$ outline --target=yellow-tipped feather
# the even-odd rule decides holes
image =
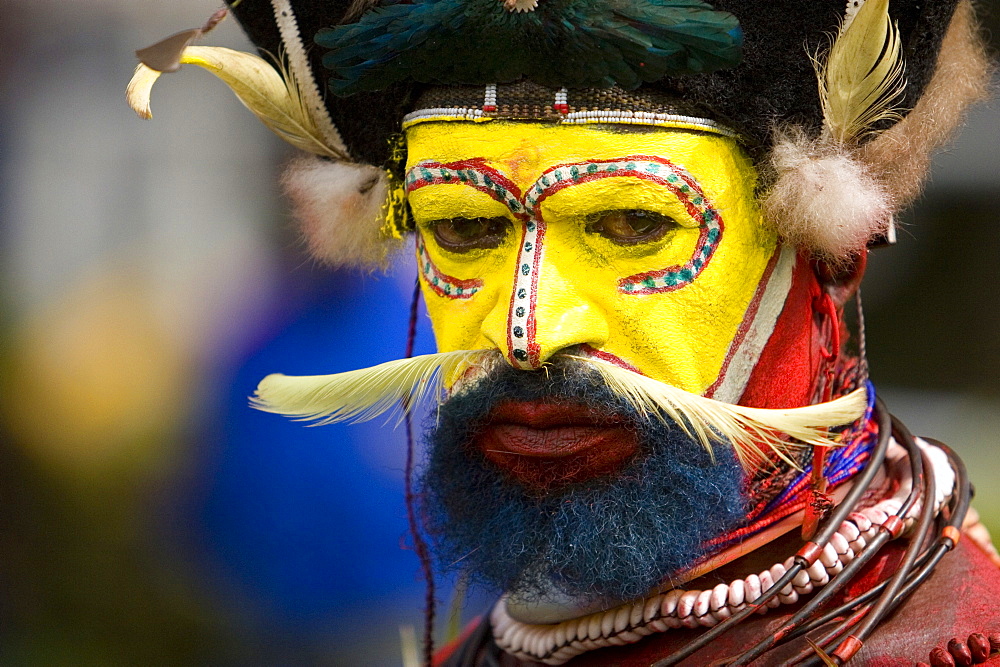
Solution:
[[[288,376],[277,374],[267,376],[259,384],[251,403],[256,408],[304,420],[317,420],[318,425],[345,421],[354,422],[367,421],[394,409],[408,410],[426,398],[440,399],[444,381],[454,379],[460,372],[494,355],[488,351],[458,351],[454,352],[425,355],[387,362],[370,368],[323,376]]]
[[[196,65],[213,73],[230,87],[244,105],[278,136],[299,149],[336,160],[350,160],[342,147],[333,146],[325,140],[316,120],[292,76],[277,70],[265,60],[252,54],[219,47],[190,46],[184,49],[179,63]],[[128,86],[127,99],[130,106],[141,118],[151,118],[150,103],[151,88],[161,74],[140,63]]]
[[[898,119],[899,115],[892,105],[897,101],[905,86],[904,67],[901,55],[901,42],[897,26],[889,17],[889,0],[867,0],[850,22],[845,23],[827,55],[825,63],[818,64],[819,91],[824,115],[824,131],[838,143],[845,144],[861,137],[878,121],[886,119]]]
[[[627,400],[638,413],[673,420],[689,435],[697,439],[711,452],[712,442],[727,442],[733,446],[740,461],[748,470],[766,464],[769,449],[791,465],[795,465],[788,455],[789,449],[801,445],[781,438],[782,433],[808,445],[830,446],[838,443],[826,433],[826,428],[850,423],[863,415],[867,406],[866,390],[860,389],[832,402],[789,409],[770,409],[752,408],[724,403],[693,394],[599,359],[578,357],[595,368],[613,391]]]

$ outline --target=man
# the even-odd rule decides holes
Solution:
[[[930,152],[948,136],[966,106],[981,94],[986,68],[969,3],[863,2],[701,2],[694,0],[494,0],[334,3],[243,0],[230,7],[259,48],[282,57],[277,70],[248,55],[187,45],[210,28],[183,33],[143,51],[129,99],[143,113],[156,74],[190,62],[215,71],[277,134],[316,157],[293,164],[284,180],[315,254],[337,264],[382,265],[402,236],[413,235],[421,289],[440,353],[333,376],[264,379],[255,400],[263,409],[319,420],[367,419],[397,407],[408,415],[423,398],[441,401],[427,428],[428,453],[414,501],[438,563],[505,592],[489,615],[437,656],[441,664],[749,664],[785,664],[810,658],[862,664],[985,664],[1000,647],[996,553],[968,511],[969,483],[960,461],[942,444],[914,440],[877,400],[867,374],[862,334],[851,344],[842,313],[862,278],[868,245],[893,239],[892,215],[919,191]]]

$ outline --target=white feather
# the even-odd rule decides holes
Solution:
[[[427,398],[441,399],[444,380],[454,380],[461,372],[493,356],[492,352],[484,350],[462,351],[425,355],[387,362],[370,368],[323,376],[287,376],[280,374],[269,375],[260,382],[251,403],[255,408],[303,420],[317,420],[318,425],[340,422],[357,422],[366,421],[393,410],[404,412]]]
[[[720,402],[682,390],[602,360],[580,357],[598,370],[610,388],[629,402],[638,413],[664,420],[669,417],[689,435],[697,439],[711,452],[713,441],[731,444],[743,465],[748,469],[762,466],[768,462],[768,449],[795,467],[788,454],[789,450],[802,444],[784,439],[781,433],[808,445],[827,446],[838,444],[827,432],[827,428],[853,422],[864,414],[868,404],[865,389],[859,389],[846,396],[830,402],[796,408],[780,409],[752,408]]]
[[[711,452],[713,443],[729,443],[747,469],[768,464],[771,451],[794,466],[788,453],[791,448],[807,445],[831,446],[838,443],[824,429],[849,423],[860,417],[868,406],[865,391],[860,389],[842,398],[823,404],[787,409],[761,409],[728,404],[693,394],[607,362],[588,357],[568,357],[595,368],[611,390],[626,400],[640,415],[676,423],[689,435],[697,439]],[[425,400],[443,401],[445,383],[452,385],[471,368],[483,368],[500,358],[494,349],[433,354],[388,362],[371,368],[324,376],[291,377],[277,374],[262,379],[252,400],[253,407],[303,420],[316,420],[318,424],[365,421],[394,410],[404,413]],[[475,380],[469,380],[462,387],[468,388]],[[786,440],[787,435],[799,442]]]
[[[873,126],[884,120],[898,121],[901,117],[894,105],[899,100],[905,86],[904,66],[901,54],[902,44],[898,29],[889,14],[890,0],[866,0],[854,14],[849,13],[831,47],[823,59],[816,62],[820,98],[824,119],[824,132],[839,143],[846,144],[856,141],[871,131]]]

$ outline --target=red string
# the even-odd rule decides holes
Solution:
[[[814,301],[814,306],[819,313],[826,316],[825,321],[829,328],[827,347],[820,346],[820,353],[824,360],[821,369],[823,385],[821,401],[825,402],[831,399],[838,361],[841,347],[840,324],[837,308],[829,292],[824,292],[820,298]],[[810,499],[806,507],[806,512],[802,526],[802,535],[804,540],[810,540],[833,503],[827,492],[828,486],[824,471],[829,447],[821,446],[814,446],[813,453]]]
[[[420,532],[416,516],[416,501],[412,486],[412,481],[414,462],[414,443],[411,414],[408,403],[404,405],[407,446],[404,479],[405,498],[409,528],[414,544],[414,549],[419,559],[426,584],[425,614],[424,655],[425,664],[430,667],[433,663],[435,599],[435,589],[431,559],[427,545]],[[409,322],[405,357],[409,359],[413,356],[417,325],[418,308],[420,296],[419,277],[415,284],[409,312]]]

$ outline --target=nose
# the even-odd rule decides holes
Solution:
[[[606,312],[586,294],[586,285],[580,283],[578,275],[570,276],[570,263],[580,263],[578,258],[548,251],[539,235],[523,242],[508,299],[500,298],[483,324],[483,335],[503,352],[511,365],[522,370],[538,369],[562,350],[585,343],[598,349],[605,345],[610,335]]]

